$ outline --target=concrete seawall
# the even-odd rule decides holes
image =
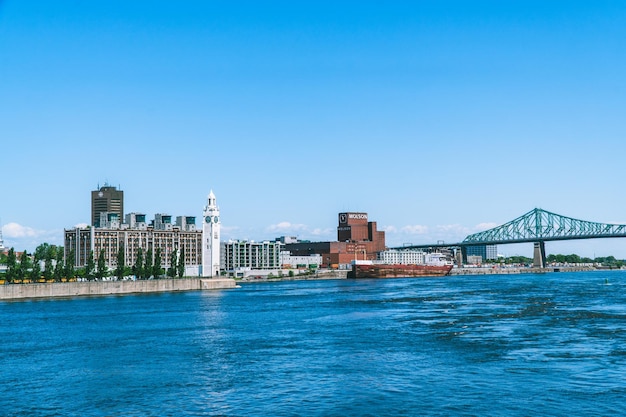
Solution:
[[[16,284],[0,285],[0,300],[60,297],[91,296],[121,294],[144,293],[202,290],[213,290],[235,288],[236,284],[233,279],[225,278],[214,279],[188,278],[178,279],[142,280],[134,281],[112,281],[56,283]]]

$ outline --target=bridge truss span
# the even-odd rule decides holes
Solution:
[[[483,244],[497,244],[550,241],[618,237],[626,237],[626,225],[598,223],[571,218],[536,208],[515,219],[504,224],[485,231],[469,235],[463,240],[462,245]]]

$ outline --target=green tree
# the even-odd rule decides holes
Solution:
[[[156,248],[155,256],[152,274],[156,280],[157,279],[162,275],[162,270],[161,265],[162,261],[161,256],[161,252],[160,248]]]
[[[123,272],[123,276],[129,276],[133,275],[132,271],[132,267],[125,264]]]
[[[10,283],[17,279],[17,275],[18,271],[17,258],[15,251],[13,247],[11,247],[7,255],[7,265],[6,280]]]
[[[184,247],[181,247],[178,259],[178,264],[177,269],[178,275],[181,279],[184,275],[185,271],[185,264],[184,260],[185,258],[185,254]]]
[[[146,253],[144,269],[143,268],[144,276],[147,280],[152,275],[153,269],[153,254],[152,249],[149,248]]]
[[[125,266],[125,259],[124,246],[120,245],[118,249],[117,258],[117,264],[115,272],[115,276],[116,276],[118,280],[122,280],[124,276]]]
[[[34,255],[34,259],[37,260],[44,260],[50,251],[51,249],[51,245],[47,243],[43,243],[38,246],[35,250]]]
[[[508,264],[532,264],[533,260],[533,259],[522,256],[516,255],[517,256],[512,256],[505,259],[505,263]]]
[[[142,279],[143,273],[142,271],[143,267],[143,253],[142,248],[139,248],[137,252],[137,257],[133,266],[133,275],[135,275],[136,279]]]
[[[53,273],[53,277],[54,281],[59,282],[60,282],[63,274],[64,269],[63,258],[63,251],[61,248],[57,248],[56,254],[55,265]]]
[[[65,264],[63,274],[68,280],[76,275],[75,274],[75,251],[73,248],[70,252],[69,256],[65,258]]]
[[[169,258],[170,262],[170,265],[167,272],[168,277],[173,278],[176,276],[177,256],[177,251],[172,251]]]
[[[90,251],[85,268],[85,278],[90,281],[93,280],[95,267],[94,255],[93,251]]]
[[[48,246],[45,252],[44,257],[44,268],[43,275],[46,280],[52,279],[53,274],[53,258],[56,254],[56,247],[52,246]]]
[[[28,274],[29,278],[32,282],[35,282],[40,279],[41,275],[41,271],[40,260],[36,256],[33,262],[30,270],[30,274]]]
[[[96,277],[98,280],[102,280],[107,274],[107,270],[105,258],[105,254],[104,249],[102,249],[98,257],[97,266]]]
[[[19,267],[17,279],[21,280],[25,279],[28,275],[28,274],[32,267],[32,262],[30,257],[27,252],[28,251],[23,251],[20,257]]]
[[[74,268],[74,276],[81,277],[87,279],[86,268],[87,267],[77,267],[79,268]],[[71,278],[68,276],[66,276],[67,279]]]

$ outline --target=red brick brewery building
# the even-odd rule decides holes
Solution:
[[[323,266],[338,267],[349,264],[355,259],[376,259],[377,253],[385,249],[385,231],[377,231],[377,223],[368,221],[368,214],[361,212],[346,212],[338,214],[337,242],[303,242],[286,244],[285,249],[295,256],[305,256],[313,254],[320,254],[323,258]]]

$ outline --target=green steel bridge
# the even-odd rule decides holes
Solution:
[[[444,247],[459,248],[465,253],[466,248],[470,246],[524,243],[534,243],[534,266],[545,267],[545,242],[550,241],[626,237],[626,225],[598,223],[571,218],[536,208],[527,213],[500,226],[467,236],[462,242],[453,244],[440,243],[427,245],[410,245],[394,249],[422,248],[440,248]]]

